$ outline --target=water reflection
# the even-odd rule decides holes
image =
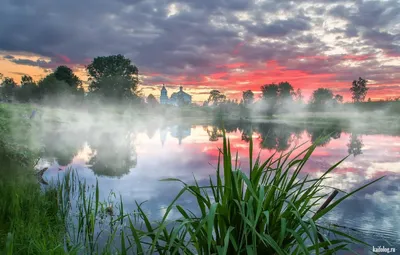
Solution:
[[[43,135],[43,156],[47,158],[53,158],[57,161],[60,166],[65,166],[69,164],[77,153],[82,147],[84,143],[84,141],[79,133],[74,130],[58,129],[53,129],[51,130],[45,130]]]
[[[184,124],[182,125],[178,125],[172,126],[170,130],[171,134],[171,136],[178,139],[180,145],[182,144],[182,140],[191,135],[191,125]]]
[[[134,137],[131,133],[126,132],[118,133],[108,131],[104,131],[99,134],[93,133],[89,135],[87,141],[90,148],[95,152],[88,163],[95,174],[99,176],[104,176],[121,177],[124,175],[129,173],[130,169],[135,168],[137,164],[137,158],[136,149],[133,143]]]
[[[362,139],[361,135],[357,135],[359,134],[352,132],[354,133],[351,133],[348,145],[348,153],[354,156],[355,157],[358,155],[362,154],[362,148],[363,146]]]
[[[399,247],[400,233],[400,204],[400,140],[399,134],[387,135],[345,129],[337,125],[321,126],[311,126],[268,123],[259,124],[239,123],[225,123],[224,127],[231,141],[232,149],[239,154],[239,160],[245,171],[248,164],[248,153],[249,141],[253,136],[255,153],[260,151],[261,158],[265,159],[275,152],[288,150],[295,145],[317,140],[321,135],[327,137],[318,143],[318,147],[307,164],[303,172],[316,178],[334,164],[349,154],[355,156],[347,158],[332,174],[325,184],[346,191],[353,190],[374,179],[386,175],[385,179],[366,189],[342,204],[325,219],[329,222],[354,228],[360,230],[363,237],[376,246],[383,245],[388,241],[395,247]],[[147,127],[116,130],[105,130],[101,128],[94,128],[89,131],[60,132],[52,135],[52,139],[58,136],[60,143],[70,143],[63,164],[72,157],[71,163],[94,164],[90,167],[79,167],[80,175],[90,183],[94,183],[98,176],[102,196],[106,197],[111,190],[122,195],[127,210],[135,210],[135,201],[141,202],[147,200],[146,208],[153,217],[159,217],[162,212],[161,208],[168,205],[180,188],[176,183],[158,182],[163,178],[178,178],[188,182],[193,181],[193,174],[200,184],[207,185],[209,175],[213,175],[218,156],[218,147],[221,147],[222,125],[191,126],[190,124],[180,125],[152,125]],[[56,156],[61,158],[63,150],[52,143],[48,143],[46,150],[50,155],[61,154]],[[58,169],[44,173],[47,179],[57,177]],[[181,204],[190,208],[193,204],[189,197],[184,197]],[[85,141],[88,148],[82,148]],[[110,177],[118,175],[119,179]]]
[[[338,139],[341,137],[342,129],[339,125],[335,124],[336,125],[322,126],[310,126],[306,127],[306,129],[309,135],[311,142],[315,143],[316,141],[318,144],[318,146],[325,146],[333,139]]]

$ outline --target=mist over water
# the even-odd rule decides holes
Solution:
[[[94,184],[98,178],[102,200],[107,198],[111,191],[122,195],[126,211],[133,211],[136,207],[134,202],[146,202],[144,207],[153,219],[160,218],[165,208],[182,187],[176,183],[158,181],[164,178],[176,178],[192,183],[194,175],[200,184],[207,185],[209,176],[214,176],[218,158],[218,150],[222,145],[222,128],[214,125],[192,125],[188,123],[166,123],[155,119],[146,123],[125,122],[116,120],[104,122],[104,114],[100,121],[92,120],[72,122],[68,125],[57,124],[43,129],[43,138],[44,146],[43,155],[37,167],[51,166],[43,177],[46,181],[56,180],[58,175],[62,175],[70,168],[76,169],[80,177],[86,179],[88,184]],[[321,176],[329,167],[351,154],[330,176],[324,184],[347,192],[355,189],[370,181],[386,175],[383,180],[359,192],[353,197],[345,201],[323,220],[335,224],[358,230],[361,238],[376,246],[399,247],[400,233],[400,204],[400,133],[395,132],[382,134],[375,130],[369,131],[359,131],[343,128],[339,125],[311,125],[267,123],[247,123],[233,122],[224,124],[234,152],[238,152],[240,165],[243,170],[248,171],[248,154],[249,140],[253,137],[255,153],[260,151],[261,158],[265,159],[275,152],[285,152],[297,145],[314,142],[321,136],[325,136],[307,164],[302,174],[307,174],[311,177]],[[191,210],[192,200],[185,195],[179,203]],[[173,212],[170,217],[175,217]]]

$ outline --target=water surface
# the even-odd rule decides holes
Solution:
[[[105,129],[51,131],[46,135],[48,143],[41,163],[53,165],[43,176],[47,181],[64,172],[57,169],[57,161],[62,170],[69,166],[77,169],[81,177],[86,179],[89,184],[94,184],[97,178],[100,186],[102,198],[106,199],[111,191],[123,196],[125,210],[135,210],[135,201],[141,202],[146,201],[145,208],[153,218],[161,217],[166,207],[182,187],[178,184],[158,181],[164,178],[178,178],[186,182],[192,182],[194,176],[200,184],[207,184],[209,175],[214,175],[218,157],[218,150],[222,145],[222,129],[211,125],[188,125],[150,126],[125,130]],[[239,161],[243,170],[248,171],[248,158],[249,138],[253,138],[255,151],[260,152],[261,158],[265,159],[276,152],[285,152],[294,146],[315,141],[322,135],[328,135],[327,139],[322,140],[304,169],[303,174],[318,177],[331,166],[350,154],[348,158],[331,174],[325,184],[347,192],[355,189],[366,183],[385,175],[384,179],[363,190],[344,202],[325,218],[324,221],[348,227],[350,232],[375,246],[395,247],[400,251],[400,137],[395,134],[391,135],[367,132],[361,133],[350,130],[343,130],[338,126],[318,126],[306,127],[297,125],[269,124],[230,124],[225,127],[231,142],[233,151],[239,153]],[[186,196],[180,203],[189,208],[194,207],[190,196]],[[371,251],[357,250],[365,255]]]

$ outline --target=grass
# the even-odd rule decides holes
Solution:
[[[197,203],[201,215],[197,215],[174,203],[169,207],[166,214],[174,207],[181,213],[181,219],[174,221],[172,231],[166,231],[167,222],[163,220],[160,224],[157,233],[152,239],[152,248],[163,254],[170,252],[193,254],[331,254],[338,250],[348,249],[351,243],[367,244],[335,229],[318,225],[318,220],[335,207],[342,201],[373,182],[345,195],[324,209],[313,215],[320,201],[324,199],[329,194],[321,194],[324,188],[323,181],[330,172],[334,170],[340,162],[326,171],[324,175],[317,179],[299,178],[299,174],[314,150],[316,145],[310,147],[290,160],[291,153],[281,155],[276,159],[270,158],[262,163],[258,157],[254,162],[250,161],[250,175],[248,176],[237,167],[237,157],[233,165],[229,141],[224,135],[224,142],[220,163],[217,168],[216,183],[210,177],[210,185],[201,188],[197,182],[193,185],[183,183],[184,187],[178,197],[184,192],[190,192]],[[336,234],[337,238],[329,239],[327,234]],[[254,155],[250,144],[250,156]],[[321,228],[326,234],[322,236]],[[158,243],[161,238],[163,245]],[[170,179],[167,181],[180,181]]]
[[[11,198],[7,205],[20,204],[16,207],[10,205],[12,226],[9,236],[8,244],[9,254],[45,254],[51,250],[55,254],[235,254],[332,254],[337,251],[349,249],[349,244],[355,243],[366,244],[337,229],[318,224],[318,220],[334,208],[342,201],[373,182],[343,196],[324,209],[316,213],[320,202],[324,202],[328,194],[323,193],[324,189],[323,180],[337,165],[332,166],[318,179],[301,178],[299,174],[316,147],[313,145],[292,158],[291,153],[280,155],[276,159],[272,156],[262,163],[259,158],[250,161],[251,174],[247,175],[238,168],[237,159],[232,159],[229,140],[225,137],[214,182],[210,176],[210,185],[201,186],[195,181],[193,185],[184,183],[176,179],[166,179],[162,181],[178,181],[183,184],[183,188],[168,207],[161,221],[153,222],[148,218],[141,205],[137,204],[136,216],[123,210],[122,198],[111,214],[109,210],[110,201],[100,202],[99,197],[99,186],[89,187],[73,170],[45,193],[32,190],[28,200],[17,190],[13,190],[18,196],[6,195]],[[192,212],[179,205],[179,197],[188,191],[197,203],[197,211]],[[180,219],[169,222],[168,216],[172,209],[180,212]],[[253,155],[251,142],[249,154]],[[28,225],[26,220],[35,223]]]
[[[351,244],[369,245],[335,228],[319,224],[321,218],[354,193],[379,180],[374,181],[343,195],[324,209],[316,212],[321,203],[325,201],[329,194],[323,182],[342,160],[330,168],[319,178],[313,179],[300,173],[314,151],[318,141],[294,156],[294,149],[287,154],[273,155],[264,161],[254,156],[252,140],[249,149],[249,175],[241,170],[238,164],[238,155],[232,156],[229,142],[224,132],[223,143],[215,176],[210,177],[208,186],[200,186],[196,180],[191,184],[185,183],[177,179],[166,179],[162,181],[179,182],[184,186],[167,208],[161,221],[154,221],[148,217],[141,204],[137,203],[137,212],[124,212],[122,200],[111,193],[108,201],[100,201],[98,184],[92,187],[88,185],[73,171],[69,172],[62,178],[42,192],[29,168],[33,167],[35,153],[18,151],[26,147],[3,146],[1,164],[8,170],[1,172],[0,187],[0,251],[8,255],[17,254],[222,254],[333,254],[338,251],[349,250]],[[188,192],[196,203],[196,209],[192,211],[179,205],[179,197]],[[172,210],[177,211],[180,216],[177,220],[168,220]],[[19,161],[10,154],[23,155],[25,161]],[[3,125],[5,131],[9,131],[9,127]]]

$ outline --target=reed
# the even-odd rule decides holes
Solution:
[[[344,159],[331,167],[320,178],[312,179],[307,176],[300,177],[301,171],[315,149],[318,142],[305,149],[293,157],[291,157],[295,149],[286,154],[274,155],[262,162],[258,156],[253,162],[253,145],[251,141],[249,150],[250,160],[250,174],[246,175],[238,166],[238,155],[233,159],[231,154],[230,143],[224,134],[222,150],[216,172],[216,182],[210,178],[208,186],[200,186],[196,181],[192,184],[188,184],[176,179],[167,179],[163,181],[176,181],[183,184],[183,188],[168,208],[164,217],[157,227],[153,228],[145,217],[148,235],[152,240],[150,248],[150,252],[156,251],[161,254],[294,254],[331,254],[339,250],[350,250],[349,245],[355,243],[363,245],[369,245],[337,229],[318,224],[318,220],[333,209],[341,202],[367,186],[379,180],[380,178],[344,195],[324,209],[316,212],[321,201],[325,200],[329,194],[323,191],[327,188],[322,183],[327,177]],[[189,192],[197,203],[199,213],[194,213],[176,203],[179,197],[185,192]],[[181,218],[173,222],[167,222],[167,216],[173,207],[180,212]],[[168,223],[173,226],[168,230]],[[319,236],[323,238],[321,242]]]

